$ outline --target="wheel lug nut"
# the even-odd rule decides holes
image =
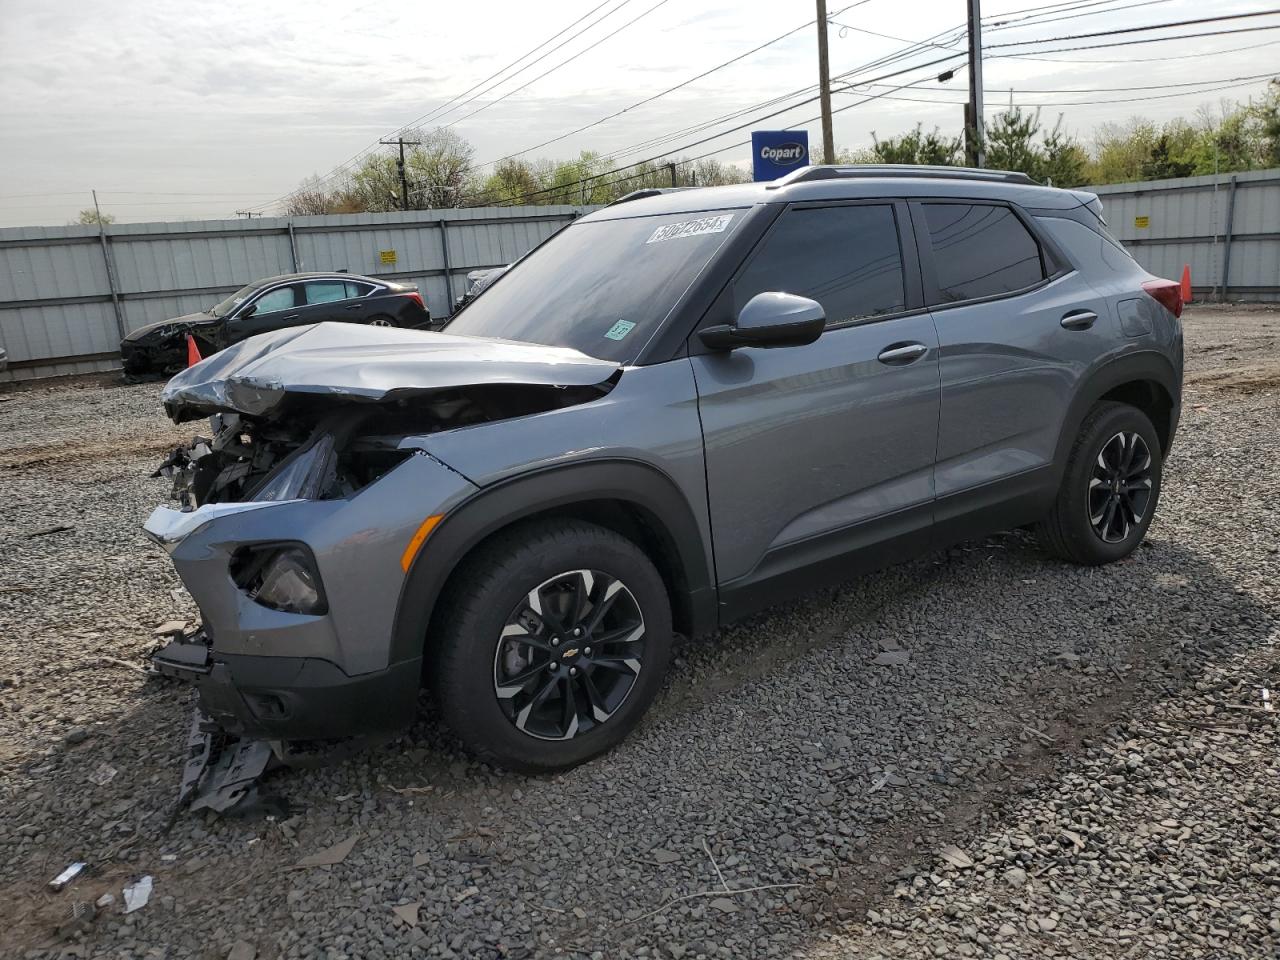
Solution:
[[[581,628],[575,628],[573,632],[573,636],[577,637],[581,636],[582,632]]]
[[[571,667],[569,671],[570,676],[576,676],[578,672],[577,667]]]
[[[583,653],[588,656],[592,654],[592,647],[588,646],[584,648]]]
[[[557,637],[553,637],[551,641],[552,646],[559,646],[561,640]]]

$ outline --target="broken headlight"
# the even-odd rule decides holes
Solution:
[[[319,615],[327,613],[327,605],[314,557],[308,548],[300,544],[274,544],[249,546],[238,551],[232,560],[231,572],[234,582],[249,598],[266,607],[288,613]]]
[[[337,462],[334,436],[326,433],[313,443],[301,449],[284,460],[273,470],[249,499],[256,502],[277,502],[291,500],[316,500],[334,484]]]

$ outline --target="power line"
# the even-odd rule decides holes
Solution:
[[[629,168],[652,163],[677,151],[669,150],[650,158],[564,184],[560,184],[522,195],[502,205],[511,205],[532,197],[596,181]],[[818,97],[812,97],[771,114],[683,146],[679,149],[686,150],[709,142],[791,110],[815,101]],[[879,98],[884,94],[871,94],[860,101],[832,110],[833,115]],[[692,162],[738,146],[749,144],[748,140],[740,143],[722,147],[701,156],[682,161]],[[878,78],[886,79],[942,61],[934,61],[930,63],[905,68]],[[935,79],[931,74],[900,85],[892,89],[897,90]],[[808,123],[821,119],[816,116],[801,122]],[[623,179],[636,179],[635,176]],[[954,59],[954,56],[942,59]]]
[[[629,168],[653,162],[680,149],[686,149],[706,143],[746,127],[789,111],[804,104],[813,102],[814,98],[810,98],[806,100],[800,101],[772,114],[757,118],[745,124],[725,130],[713,135],[675,149],[669,150],[654,157],[599,174],[568,183],[538,190],[513,199],[509,203],[515,203],[558,190],[596,181],[600,179]],[[844,106],[833,112],[841,112],[856,106],[862,105],[871,100],[880,98],[891,99],[892,90],[879,94],[873,95],[855,103]],[[1195,91],[1191,91],[1190,95],[1201,95],[1248,84],[1257,80],[1249,80],[1242,83],[1234,83],[1219,87],[1212,87]],[[1155,99],[1163,99],[1173,96],[1187,96],[1187,91],[1176,94],[1138,98],[1123,98],[1103,102],[1137,102]],[[922,69],[928,66],[933,66],[954,58],[960,54],[952,54],[952,56],[942,58],[922,64],[918,64],[896,72],[900,73],[915,69]],[[745,145],[751,141],[744,141],[719,148],[693,160],[702,159],[708,156],[741,146]],[[1187,34],[1178,37],[1156,38],[1148,38],[1125,41],[1120,43],[1131,43],[1154,42],[1161,39],[1187,39]],[[859,70],[850,71],[841,78],[860,72]],[[1054,40],[1047,40],[1043,41],[1027,41],[1027,43],[1044,42],[1050,43]],[[641,175],[637,174],[623,179],[635,179]],[[1056,105],[1072,105],[1070,102],[1060,102]],[[1272,29],[1269,27],[1256,27],[1251,29]],[[919,83],[930,78],[926,77],[914,82]],[[863,84],[872,84],[876,81],[864,81]],[[813,122],[816,118],[811,118],[803,123]],[[1090,103],[1098,101],[1081,101],[1081,103]],[[893,89],[901,89],[908,85],[904,85]],[[960,69],[959,64],[951,69]],[[1016,56],[1016,54],[1004,55],[1007,56]],[[1046,107],[1054,104],[1045,104]]]
[[[1109,59],[1095,58],[1084,59],[1078,58],[1050,58],[1027,54],[1003,54],[997,59],[1015,58],[1054,63],[1073,64],[1091,64],[1114,63],[1132,65],[1132,58]],[[1188,59],[1210,56],[1216,56],[1276,45],[1280,40],[1271,40],[1255,44],[1209,51],[1181,54],[1161,54],[1161,61]]]
[[[569,31],[613,0],[605,0],[565,28],[486,79],[481,81],[446,103],[426,113],[401,127],[401,131],[443,115],[452,105],[478,88],[504,73],[513,66]],[[532,67],[625,6],[633,0],[622,0],[622,2],[589,24],[576,34],[544,53],[539,57],[526,65],[510,77],[505,78],[477,93],[457,106],[464,106],[495,87]]]
[[[691,84],[796,34],[812,25],[816,21],[810,20],[792,29],[666,89],[573,130],[496,159],[478,164],[478,168],[497,164],[545,147],[600,125],[623,114],[652,102]],[[860,0],[835,12],[834,16],[870,2],[870,0]],[[493,191],[485,191],[474,196],[486,195]]]
[[[1280,14],[1280,8],[1270,10],[1169,22],[1168,23],[1129,27],[1059,37],[1045,38],[991,45],[988,49],[997,49],[1030,44],[1051,43],[1094,38],[1178,27]]]
[[[1179,40],[1196,39],[1204,37],[1259,32],[1280,29],[1280,24],[1275,24],[1216,31],[1210,31],[1164,37],[1143,38],[1082,46],[1060,47],[1038,52],[1047,53],[1084,51]],[[1014,52],[1013,54],[999,54],[986,59],[1000,59],[1023,56]]]
[[[1273,74],[1265,74],[1258,77],[1226,81],[1203,81],[1193,84],[1207,89],[1183,90],[1172,93],[1146,96],[1105,99],[1093,99],[1074,101],[1018,102],[1012,106],[1022,107],[1050,108],[1060,106],[1126,103],[1141,102],[1199,95],[1244,87],[1261,82],[1261,78],[1269,78]],[[885,92],[883,99],[943,106],[962,106],[965,101],[930,98],[892,96]],[[1095,90],[1062,91],[1082,94],[1089,93],[1110,92],[1107,87]],[[1000,112],[1009,108],[1002,106],[992,106],[987,109],[987,113]],[[1015,89],[1014,94],[1041,94],[1052,91],[1019,91]],[[1162,89],[1163,87],[1142,88],[1109,88],[1116,91],[1127,89]],[[1010,93],[1007,89],[987,92],[991,93]],[[1172,84],[1164,86],[1187,86],[1190,84]]]
[[[659,0],[655,4],[624,24],[575,54],[517,88],[507,92],[467,114],[444,125],[446,129],[460,123],[519,92],[551,73],[561,68],[581,56],[591,51],[665,4],[670,0]]]
[[[543,41],[498,71],[459,94],[439,107],[398,128],[397,133],[436,115],[438,111],[450,106],[495,78],[500,76],[550,43],[577,26],[613,0],[604,0],[548,39]],[[367,155],[377,146],[376,142],[367,146],[345,161],[335,167],[317,181],[317,185],[326,183],[353,163]],[[271,206],[286,200],[297,192],[297,188],[267,203],[258,205],[259,209]],[[531,67],[559,46],[524,66],[507,80]],[[606,18],[633,0],[624,0],[605,14]],[[596,20],[568,39],[575,39],[600,21]]]

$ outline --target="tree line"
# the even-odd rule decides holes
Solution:
[[[987,167],[1025,172],[1036,180],[1063,187],[1169,178],[1280,166],[1280,77],[1257,102],[1222,102],[1215,108],[1202,107],[1192,118],[1156,123],[1139,116],[1122,123],[1100,124],[1087,144],[1064,131],[1062,117],[1049,127],[1038,112],[1013,107],[995,116],[984,134]],[[600,153],[584,150],[574,159],[505,158],[483,172],[476,164],[472,145],[452,129],[405,131],[406,141],[419,141],[405,152],[409,209],[512,204],[603,204],[637,189],[663,186],[712,186],[750,181],[751,171],[709,158],[641,164],[614,171],[616,163]],[[284,203],[288,216],[401,210],[403,203],[397,152],[368,154],[356,167],[329,179],[309,177]],[[873,146],[864,149],[836,151],[840,163],[965,164],[964,137],[918,127],[902,135],[880,139],[872,132]],[[85,211],[80,222],[97,222],[92,211]]]

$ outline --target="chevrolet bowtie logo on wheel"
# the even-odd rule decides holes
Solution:
[[[577,655],[579,652],[578,648],[569,648],[564,650],[562,654],[562,659],[569,659]]]

